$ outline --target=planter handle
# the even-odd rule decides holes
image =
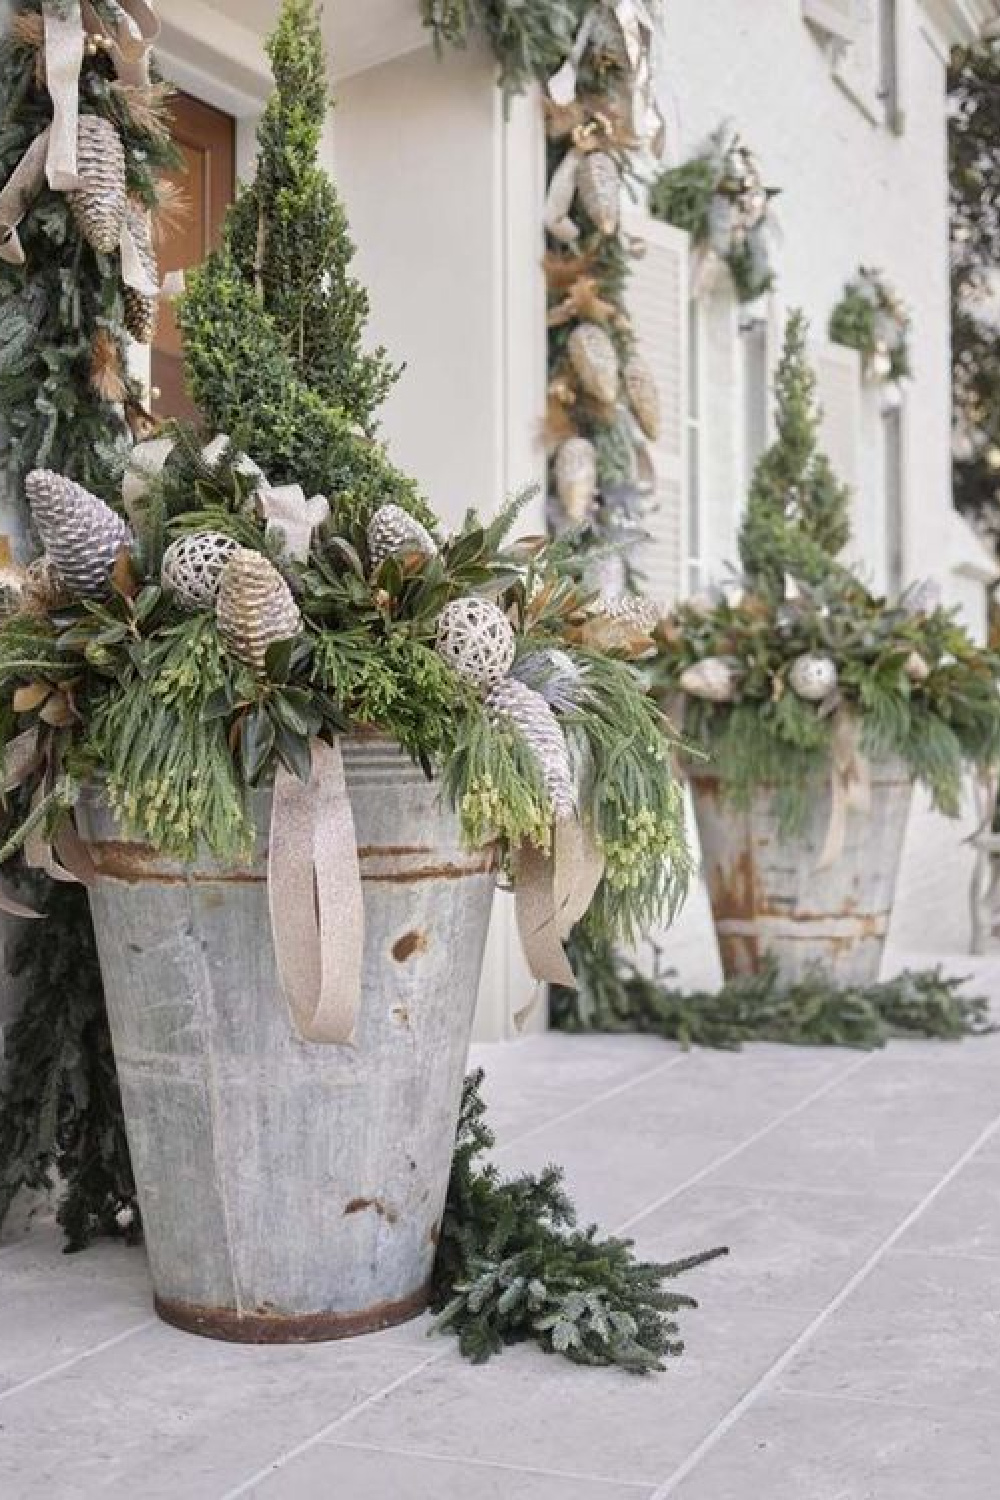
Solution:
[[[309,1042],[353,1044],[360,995],[364,939],[364,913],[354,817],[347,792],[340,744],[312,740],[312,770],[305,784],[280,764],[275,777],[268,853],[268,897],[277,970],[298,1035]]]

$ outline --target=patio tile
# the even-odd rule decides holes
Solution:
[[[652,1492],[649,1486],[595,1480],[577,1474],[567,1475],[440,1459],[412,1454],[326,1443],[313,1447],[247,1493],[255,1500],[330,1500],[334,1496],[343,1496],[345,1500],[387,1500],[405,1496],[407,1500],[648,1500]]]
[[[781,1048],[760,1047],[739,1055],[702,1051],[690,1053],[667,1072],[650,1079],[568,1121],[555,1124],[541,1136],[514,1143],[501,1159],[504,1170],[537,1169],[553,1159],[565,1168],[568,1186],[583,1219],[596,1218],[609,1227],[621,1224],[712,1165],[825,1086],[843,1087],[839,1081],[859,1060],[851,1055],[826,1053],[799,1055],[792,1070]]]
[[[981,1414],[935,1407],[907,1407],[815,1397],[803,1398],[785,1393],[760,1398],[678,1486],[667,1490],[671,1500],[747,1500],[751,1496],[769,1500],[987,1500],[995,1494],[1000,1463],[1000,1429]]]
[[[937,1254],[988,1256],[1000,1258],[1000,1163],[977,1153],[903,1236],[896,1247],[899,1252],[920,1251]]]
[[[580,1370],[569,1363],[528,1348],[513,1348],[484,1367],[469,1366],[455,1355],[434,1364],[379,1402],[372,1403],[338,1428],[335,1439],[455,1458],[577,1472],[616,1482],[626,1480],[653,1485],[697,1445],[803,1327],[809,1316],[784,1309],[728,1308],[718,1305],[680,1315],[688,1350],[657,1377],[644,1379],[613,1370]]]
[[[890,1252],[783,1372],[779,1382],[782,1389],[930,1406],[949,1411],[980,1411],[993,1421],[1000,1402],[1000,1376],[996,1356],[1000,1333],[1000,1261]]]
[[[871,1191],[917,1201],[973,1142],[1000,1111],[1000,1102],[990,1074],[978,1069],[973,1082],[967,1069],[950,1065],[950,1053],[935,1049],[935,1056],[918,1060],[889,1053],[873,1057],[870,1065],[763,1140],[748,1147],[720,1173],[720,1179],[733,1184],[786,1186],[845,1192]]]
[[[429,1352],[357,1340],[335,1344],[261,1349],[212,1342],[156,1324],[31,1388],[0,1395],[0,1495],[9,1500],[77,1500],[133,1494],[147,1500],[214,1500],[361,1402],[422,1364]]]
[[[722,1298],[817,1311],[824,1307],[905,1215],[906,1205],[873,1193],[836,1195],[731,1186],[709,1177],[629,1229],[644,1257],[667,1260],[682,1256],[694,1245],[727,1245],[731,1256],[692,1270],[684,1285],[708,1305]]]

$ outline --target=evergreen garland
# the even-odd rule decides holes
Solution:
[[[579,991],[556,989],[552,991],[551,1020],[555,1028],[568,1031],[633,1032],[656,1035],[689,1046],[735,1049],[753,1041],[875,1049],[893,1038],[916,1037],[951,1040],[993,1032],[988,999],[963,994],[964,980],[945,976],[940,969],[903,973],[893,979],[870,985],[843,984],[820,968],[795,984],[782,987],[771,964],[758,973],[726,981],[718,991],[685,990],[674,983],[658,952],[651,973],[647,973],[582,927],[575,934],[571,956],[576,974],[584,979]]]
[[[466,1078],[449,1191],[435,1269],[432,1305],[439,1314],[437,1328],[457,1334],[463,1355],[482,1363],[507,1345],[531,1340],[544,1350],[588,1366],[615,1365],[639,1375],[664,1368],[663,1359],[684,1351],[675,1314],[698,1306],[693,1298],[664,1289],[663,1283],[728,1252],[719,1248],[664,1265],[637,1260],[629,1240],[599,1238],[595,1225],[579,1231],[557,1168],[505,1181],[494,1164],[479,1162],[494,1144],[480,1092],[483,1075],[480,1070]]]

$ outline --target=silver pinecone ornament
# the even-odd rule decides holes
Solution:
[[[577,187],[581,202],[600,234],[608,236],[614,233],[618,226],[620,209],[621,177],[618,167],[612,156],[604,151],[592,151],[583,155],[577,171]]]
[[[557,450],[553,467],[556,493],[561,508],[570,522],[580,526],[591,516],[596,504],[598,485],[598,468],[596,447],[589,439],[579,436],[566,439]]]
[[[619,374],[617,354],[609,334],[599,324],[584,321],[575,327],[567,340],[567,350],[571,364],[585,392],[605,404],[613,404],[617,398]]]
[[[724,657],[707,657],[693,664],[682,672],[678,680],[680,689],[690,696],[718,703],[733,702],[738,698],[741,673],[739,663],[733,659]]]
[[[371,573],[377,573],[383,562],[390,556],[413,554],[431,557],[437,553],[438,548],[433,538],[420,521],[396,504],[384,504],[376,510],[368,523],[367,536]]]
[[[660,431],[660,411],[659,394],[655,379],[649,367],[641,357],[634,355],[628,359],[623,372],[625,387],[630,407],[645,437],[654,443],[657,439]]]
[[[598,611],[610,620],[617,622],[639,633],[651,634],[665,613],[654,601],[637,594],[602,595],[598,603]]]
[[[71,210],[82,235],[95,250],[108,255],[118,247],[125,223],[127,204],[125,155],[121,138],[114,124],[100,116],[82,115],[78,126],[78,170],[81,186],[68,194]]]
[[[102,500],[75,482],[49,470],[33,470],[25,479],[25,491],[34,523],[48,558],[68,593],[74,597],[95,597],[109,592],[109,575],[120,552],[131,544],[133,537],[127,522]]]
[[[837,686],[838,676],[836,664],[827,656],[815,653],[806,653],[795,659],[790,669],[788,678],[789,684],[796,695],[806,701],[819,702],[829,696]]]
[[[156,331],[159,308],[159,297],[148,295],[126,285],[124,289],[124,319],[127,330],[133,339],[140,343],[150,344]],[[126,224],[132,235],[141,264],[149,279],[156,284],[159,280],[158,265],[152,242],[150,219],[147,213],[133,204],[129,204],[126,213]]]
[[[216,614],[220,635],[231,654],[259,672],[264,670],[267,650],[274,643],[298,635],[302,625],[301,615],[285,579],[268,559],[256,551],[240,548],[233,554],[222,571],[216,603]]]
[[[530,750],[539,768],[545,790],[557,821],[573,817],[576,811],[576,797],[570,757],[565,735],[557,717],[543,696],[515,678],[507,678],[494,686],[485,699],[486,707],[496,720],[509,723],[521,736]]]

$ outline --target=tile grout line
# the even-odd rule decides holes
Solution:
[[[827,1322],[848,1300],[899,1240],[939,1197],[987,1141],[1000,1132],[1000,1114],[980,1133],[935,1185],[870,1255],[826,1306],[779,1356],[672,1474],[650,1495],[650,1500],[667,1500],[676,1493],[678,1487],[719,1443],[764,1392],[768,1390]]]
[[[288,1463],[327,1439],[330,1433],[365,1410],[383,1400],[440,1360],[450,1351],[450,1345],[426,1359],[338,1416],[319,1431],[287,1451],[250,1476],[237,1486],[226,1491],[218,1500],[234,1500],[249,1493],[252,1488],[286,1467]]]
[[[611,1232],[618,1235],[629,1231],[642,1220],[663,1207],[672,1200],[728,1163],[776,1129],[836,1088],[844,1081],[872,1063],[875,1054],[869,1054],[856,1061],[738,1144],[722,1154],[690,1177],[619,1224]]]
[[[508,1139],[492,1153],[496,1157],[501,1156],[512,1147],[578,1116],[661,1074],[669,1071],[686,1060],[686,1054],[680,1053],[590,1099],[527,1130]]]
[[[466,1465],[518,1474],[532,1474],[540,1476],[637,1489],[648,1497],[652,1490],[654,1481],[622,1479],[576,1471],[568,1471],[533,1465],[522,1465],[458,1454],[436,1453],[432,1451],[341,1439],[335,1439],[329,1446],[352,1450],[426,1460],[455,1465]]]
[[[8,1388],[0,1390],[0,1404],[11,1397],[35,1386],[111,1348],[156,1324],[157,1318],[148,1318],[142,1322],[71,1357],[39,1373]]]

